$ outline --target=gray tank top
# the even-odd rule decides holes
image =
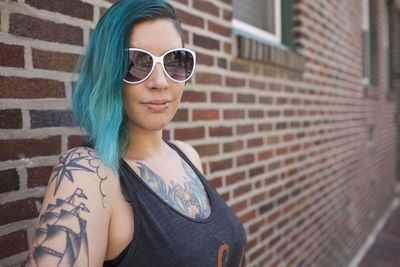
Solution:
[[[226,267],[240,267],[245,266],[246,235],[241,222],[216,191],[179,148],[171,143],[167,142],[189,165],[195,172],[203,184],[208,195],[212,213],[205,220],[198,220],[184,215],[169,205],[154,192],[129,166],[125,161],[121,160],[120,167],[120,178],[127,188],[128,195],[134,212],[134,233],[132,241],[120,255],[114,260],[105,262],[103,266],[168,267],[176,266],[181,267]]]

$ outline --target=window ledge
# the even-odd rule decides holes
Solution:
[[[262,63],[266,63],[293,70],[301,72],[305,71],[305,58],[301,55],[295,52],[290,50],[286,50],[280,47],[276,47],[250,38],[238,35],[237,37],[238,49],[238,57],[243,59],[250,60]]]

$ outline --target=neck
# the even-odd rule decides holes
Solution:
[[[165,143],[162,138],[162,130],[154,131],[148,131],[141,129],[134,128],[134,130],[130,128],[131,138],[128,150],[126,157],[128,159],[142,159],[152,157],[159,157],[164,155],[166,150],[165,147]]]

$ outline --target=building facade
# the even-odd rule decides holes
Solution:
[[[360,0],[175,0],[170,2],[175,6],[183,24],[187,47],[196,51],[198,63],[194,77],[186,86],[181,105],[173,121],[164,132],[165,139],[178,139],[190,143],[200,154],[206,176],[245,225],[248,241],[246,256],[248,266],[346,266],[361,246],[393,198],[400,164],[397,153],[399,149],[400,31],[400,1]],[[17,266],[25,261],[43,196],[53,166],[61,153],[83,141],[80,131],[74,124],[71,109],[72,90],[69,84],[76,61],[88,43],[90,34],[102,14],[115,0],[0,0],[0,248],[0,266]]]

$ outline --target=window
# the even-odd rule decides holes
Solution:
[[[293,49],[293,32],[292,28],[293,14],[293,0],[234,0],[233,20],[232,21],[233,33],[237,35],[241,35],[266,43],[283,48]]]
[[[363,50],[363,85],[371,85],[373,82],[373,27],[371,1],[369,0],[362,0],[362,28]]]

